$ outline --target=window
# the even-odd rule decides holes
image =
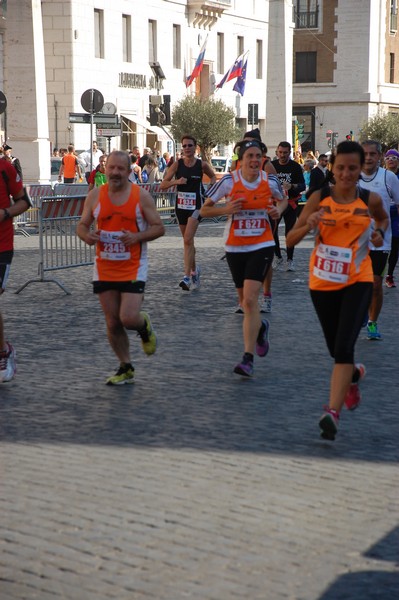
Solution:
[[[174,23],[173,28],[173,68],[177,69],[181,69],[181,29],[180,25],[175,25]]]
[[[297,52],[295,55],[296,60],[295,69],[295,83],[303,83],[316,82],[316,76],[317,52]]]
[[[217,72],[219,73],[223,73],[224,71],[224,34],[222,33],[217,33]]]
[[[394,53],[390,53],[390,62],[389,81],[391,83],[395,83],[395,55]]]
[[[318,19],[319,9],[318,0],[296,0],[295,5],[295,18],[294,20],[297,28],[318,28]]]
[[[148,32],[149,38],[149,63],[157,62],[157,25],[156,21],[149,20],[148,24],[149,28]]]
[[[390,31],[392,32],[396,32],[397,30],[397,17],[398,11],[397,0],[390,0]]]
[[[132,62],[132,54],[131,47],[132,49],[131,28],[131,16],[127,15],[122,15],[122,30],[123,52],[123,62]]]
[[[262,79],[263,75],[263,41],[261,40],[256,40],[256,78],[258,79]]]
[[[94,9],[94,20],[95,42],[95,57],[100,58],[104,58],[104,11],[99,9]]]
[[[237,54],[238,56],[244,53],[244,37],[242,36],[237,36]]]

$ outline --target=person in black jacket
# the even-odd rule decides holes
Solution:
[[[315,191],[322,188],[326,181],[328,158],[326,154],[320,154],[317,165],[312,169],[310,176],[309,189],[307,193],[307,198]]]
[[[3,148],[4,158],[10,163],[13,165],[17,172],[21,180],[23,179],[22,170],[20,162],[18,158],[14,157],[11,153],[12,147],[4,143]]]
[[[285,237],[296,223],[297,215],[298,202],[306,186],[301,165],[290,158],[291,148],[291,144],[286,141],[281,141],[277,148],[277,159],[271,162],[274,167],[280,182],[288,195],[288,206],[279,221],[275,223],[274,231],[275,247],[275,259],[273,263],[273,267],[276,271],[283,263],[279,241],[278,227],[282,217],[285,221]],[[287,247],[287,256],[286,271],[295,271],[293,259],[294,251],[294,247]]]

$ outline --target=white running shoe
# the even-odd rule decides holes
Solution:
[[[275,256],[272,263],[272,269],[278,271],[282,267],[283,263],[283,257],[279,258],[276,256]]]
[[[196,267],[196,271],[195,273],[191,275],[192,287],[194,289],[199,289],[199,288],[201,284],[200,275],[201,277],[201,271],[199,266]]]
[[[295,268],[294,261],[290,259],[288,261],[287,259],[286,271],[290,271],[292,272],[296,270]]]
[[[271,313],[272,311],[272,297],[270,296],[263,296],[263,298],[261,302],[260,303],[260,312],[263,313]]]
[[[190,277],[186,276],[185,275],[181,281],[180,280],[179,286],[185,291],[190,291],[191,287],[191,281]]]
[[[12,345],[7,342],[8,350],[0,354],[0,382],[7,382],[12,380],[16,372],[16,352]]]

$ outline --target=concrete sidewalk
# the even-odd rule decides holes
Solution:
[[[145,302],[160,340],[156,355],[146,358],[135,334],[130,334],[137,383],[115,388],[103,385],[106,377],[118,367],[106,339],[104,322],[97,298],[92,295],[90,266],[46,274],[59,279],[73,293],[67,297],[55,283],[32,283],[18,295],[12,293],[37,274],[38,239],[18,237],[9,285],[0,302],[7,335],[18,351],[18,372],[14,382],[0,386],[0,508],[1,512],[0,599],[142,600],[245,600],[392,600],[399,597],[399,525],[398,420],[399,289],[384,289],[384,306],[379,324],[385,339],[381,343],[359,339],[356,357],[367,365],[368,374],[362,385],[363,403],[357,411],[343,414],[336,442],[321,441],[317,422],[327,398],[331,363],[307,290],[307,264],[312,240],[308,239],[295,250],[296,273],[277,272],[274,277],[269,356],[255,359],[255,378],[246,382],[231,372],[242,353],[242,316],[232,313],[237,299],[222,249],[222,225],[202,223],[197,237],[198,259],[203,274],[201,290],[185,294],[177,285],[182,274],[182,243],[177,227],[169,226],[165,237],[150,244],[150,273]]]

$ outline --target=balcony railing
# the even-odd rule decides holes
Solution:
[[[297,29],[301,29],[305,28],[316,29],[319,27],[319,9],[318,7],[313,11],[300,11],[294,10],[295,17],[294,21]]]
[[[192,7],[192,6],[196,7],[203,6],[209,9],[216,8],[220,8],[224,9],[227,8],[231,8],[232,4],[232,0],[187,0],[188,7]]]

